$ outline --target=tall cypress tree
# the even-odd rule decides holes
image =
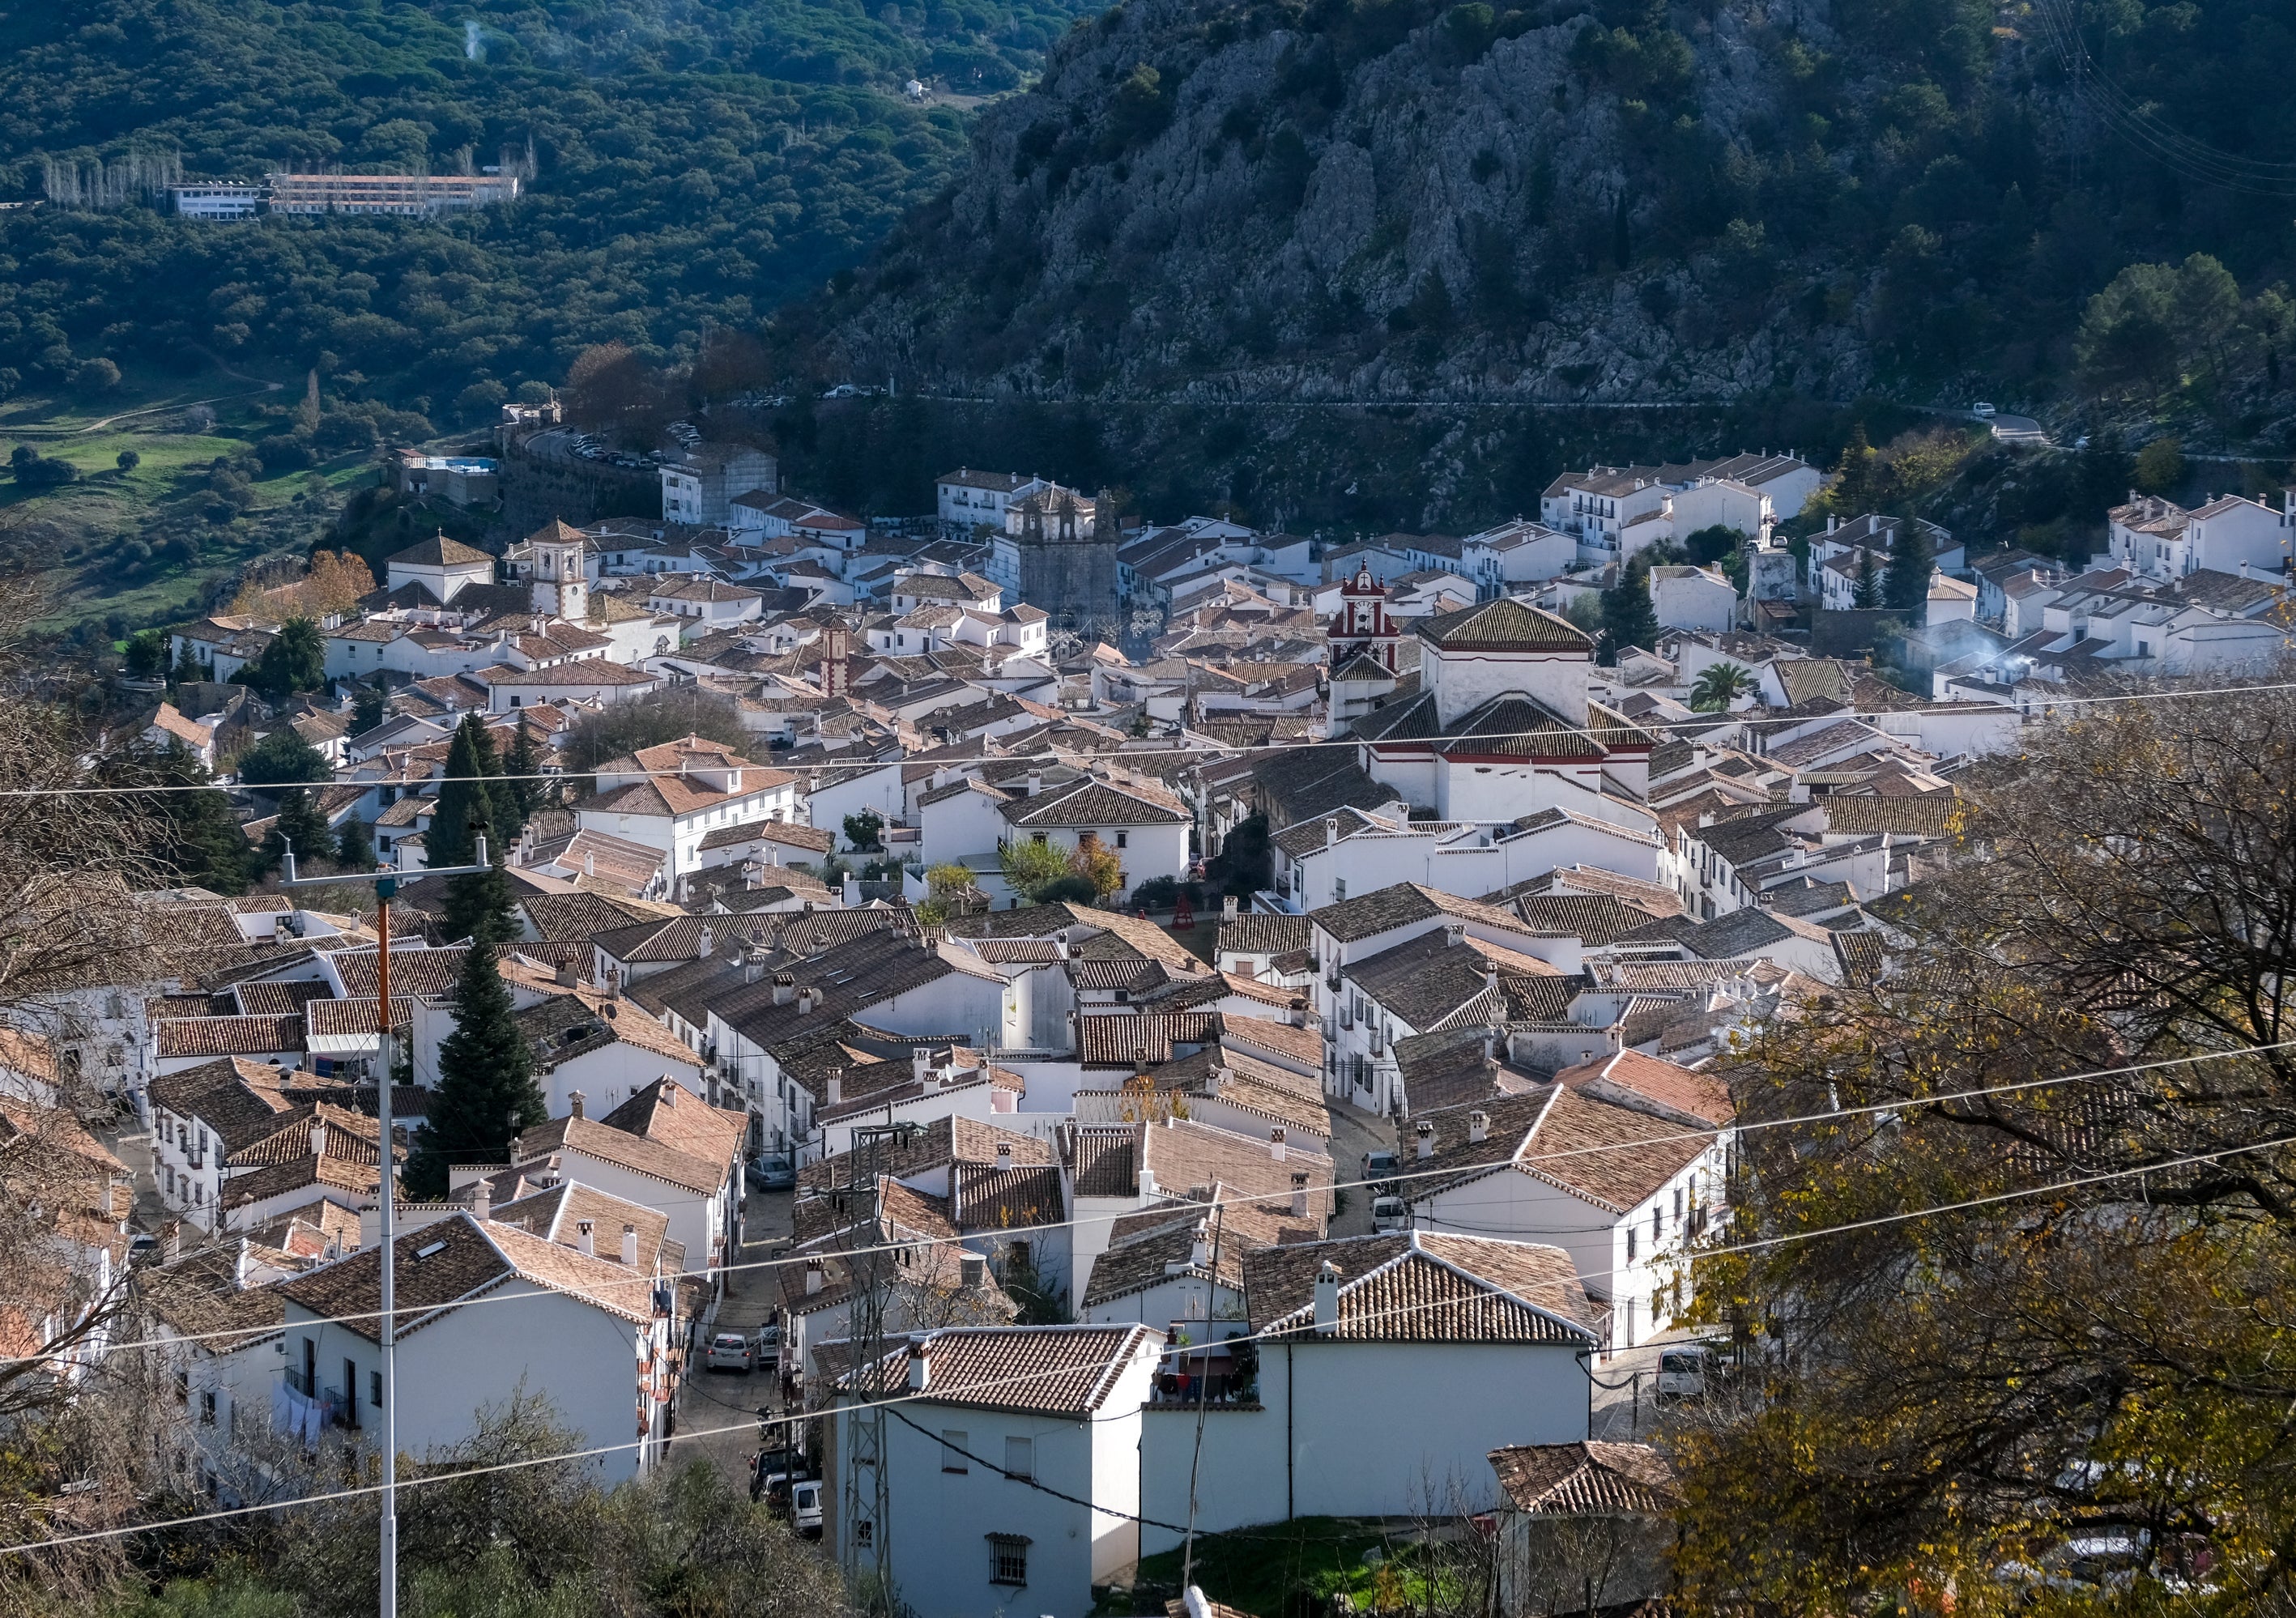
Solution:
[[[1647,647],[1656,639],[1659,628],[1649,587],[1649,570],[1639,556],[1624,567],[1618,584],[1603,594],[1602,604],[1604,630],[1603,663],[1614,665],[1620,651],[1630,645]]]
[[[426,1201],[446,1195],[448,1166],[456,1162],[499,1162],[519,1131],[548,1121],[547,1102],[534,1077],[531,1051],[515,1019],[511,998],[498,973],[491,948],[475,944],[467,953],[455,991],[455,1027],[439,1047],[439,1080],[430,1096],[422,1144],[406,1162],[406,1181],[409,1195]]]
[[[504,777],[504,766],[492,733],[481,722],[478,724],[474,739],[482,769],[488,777],[488,793],[490,848],[498,858],[506,858],[507,844],[515,838],[523,822],[511,784]]]
[[[1926,532],[1917,522],[1909,518],[1898,529],[1883,586],[1883,604],[1893,610],[1924,617],[1933,566],[1933,553]]]
[[[1881,579],[1875,569],[1872,550],[1861,547],[1851,605],[1859,609],[1877,608],[1882,604]]]
[[[288,787],[279,797],[277,815],[264,844],[264,856],[266,866],[278,866],[287,849],[291,845],[299,865],[313,861],[332,862],[339,850],[334,832],[303,786]]]
[[[519,825],[521,829],[542,799],[541,753],[531,727],[521,719],[515,730],[512,745],[505,758],[505,776],[520,816]]]
[[[435,810],[425,837],[426,864],[439,868],[469,863],[473,851],[473,825],[490,825],[492,816],[475,715],[466,715],[454,733]]]
[[[448,940],[468,939],[483,945],[500,945],[515,941],[521,932],[502,857],[490,844],[488,864],[483,871],[453,877],[447,881],[442,908],[442,927]]]

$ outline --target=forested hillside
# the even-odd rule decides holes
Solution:
[[[1011,390],[1057,398],[1485,398],[1601,401],[1897,398],[2032,407],[2066,425],[2180,418],[2188,439],[2287,453],[2292,403],[2280,377],[2292,311],[2278,285],[2296,244],[2296,92],[2283,67],[2296,46],[2286,6],[2269,0],[1130,0],[1057,45],[1039,86],[985,118],[964,186],[914,215],[868,275],[819,312],[833,368],[901,373],[950,392]]]
[[[40,198],[49,159],[86,165],[176,152],[188,177],[255,176],[277,166],[455,172],[466,163],[534,160],[529,195],[512,207],[430,222],[333,218],[199,225],[137,204],[99,213],[44,206],[0,213],[0,388],[48,385],[98,357],[201,364],[209,356],[277,374],[320,365],[332,390],[369,396],[450,425],[478,422],[521,380],[557,380],[582,345],[617,339],[654,357],[691,353],[710,324],[748,324],[849,263],[960,162],[972,98],[1017,86],[1069,21],[1063,0],[959,0],[959,4],[776,0],[728,6],[644,0],[630,4],[268,4],[264,0],[85,0],[68,6],[12,6],[0,15],[0,197]],[[935,86],[928,105],[901,97],[912,76]]]

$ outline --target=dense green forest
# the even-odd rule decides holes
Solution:
[[[963,154],[972,100],[1019,86],[1070,18],[1060,0],[773,1],[736,6],[642,0],[636,4],[268,4],[264,0],[88,0],[68,7],[11,7],[0,18],[0,195],[38,200],[55,159],[78,169],[176,152],[186,176],[231,178],[281,167],[448,172],[504,160],[535,168],[527,195],[512,206],[433,221],[336,218],[200,224],[137,203],[99,212],[44,205],[0,212],[0,390],[102,379],[87,362],[225,363],[290,377],[318,365],[332,394],[369,398],[448,428],[479,423],[522,381],[556,381],[583,345],[618,340],[652,357],[691,353],[711,324],[747,324],[853,261],[910,205],[941,187]],[[912,76],[935,86],[925,104],[900,94]]]

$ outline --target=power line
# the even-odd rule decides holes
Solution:
[[[2295,1135],[2150,1164],[2032,1187],[1991,1195],[1685,1254],[1690,1260],[1722,1256],[2005,1203],[2296,1145]],[[383,1487],[378,1483],[250,1507],[238,1507],[0,1547],[2,1556],[375,1494]],[[400,1490],[635,1450],[657,1441],[649,1438],[420,1476],[395,1484]],[[880,1407],[915,1401],[962,1403],[965,1397],[1075,1372],[1075,1367],[1066,1366],[957,1387],[914,1390],[873,1401]],[[829,1413],[825,1409],[691,1433],[696,1438],[800,1424]],[[1357,1317],[1358,1324],[1455,1306],[1450,1301],[1431,1300]],[[1304,1335],[1297,1326],[1245,1334],[1222,1340],[1223,1347]]]
[[[1717,1138],[1726,1129],[1734,1136],[1827,1122],[1852,1117],[1909,1112],[1963,1101],[2293,1049],[2294,1040],[2192,1055],[1884,1102],[1864,1104],[1784,1118],[1644,1137],[1631,1141],[1599,1143],[1473,1165],[1446,1165],[1353,1181],[1334,1180],[1325,1190],[1333,1192],[1563,1161],[1656,1146]],[[914,1239],[812,1253],[792,1252],[781,1257],[708,1267],[670,1279],[704,1278],[812,1263],[827,1257],[848,1258],[964,1244],[996,1231],[949,1236],[921,1235]],[[1234,1195],[1202,1203],[1176,1203],[1159,1208],[1125,1210],[1024,1226],[999,1227],[998,1230],[1046,1231],[1111,1223],[1146,1212],[1168,1212],[1177,1221],[1193,1210],[1216,1213],[1228,1205],[1276,1201],[1281,1193]],[[256,1341],[288,1328],[236,1327],[106,1343],[90,1354],[175,1346],[227,1337]],[[519,1302],[552,1294],[497,1293],[423,1308],[422,1314]],[[381,1318],[379,1310],[313,1318],[297,1326],[343,1325]],[[656,1286],[657,1277],[634,1275],[600,1286]],[[36,1362],[53,1354],[0,1357],[0,1365]]]
[[[1242,759],[1267,753],[1338,747],[1356,749],[1423,745],[1461,750],[1474,743],[1577,737],[1601,740],[1646,726],[1625,719],[1609,726],[1553,725],[1534,729],[1484,732],[1457,736],[1390,738],[1353,735],[1242,747],[1208,739],[1200,744],[1155,748],[1126,748],[1097,752],[1079,748],[1030,753],[989,753],[953,757],[936,753],[845,760],[757,764],[751,768],[792,773],[899,768],[909,764],[944,765],[1038,763],[1079,766],[1162,757]],[[676,770],[602,770],[594,768],[460,777],[429,775],[412,781],[349,778],[312,783],[267,784],[238,789],[268,793],[343,786],[434,787],[452,784],[521,781],[567,783],[603,773],[641,781],[678,779]],[[2296,680],[2036,698],[2031,705],[2046,710],[2111,703],[2177,700],[2296,690]],[[1665,720],[1664,728],[1684,728],[1699,723],[1757,725],[1898,718],[1906,710],[1841,709],[1820,715],[1795,716],[1756,712],[1700,714],[1695,720]],[[226,791],[226,787],[211,783],[0,789],[0,799],[112,795]],[[1961,711],[1983,710],[2025,718],[2027,710],[2003,703],[1963,704]],[[401,874],[411,880],[424,874],[412,869]]]

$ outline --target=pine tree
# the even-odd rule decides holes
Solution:
[[[1933,570],[1933,552],[1926,531],[1919,522],[1909,518],[1898,527],[1892,547],[1882,591],[1884,604],[1893,610],[1925,618],[1930,585]]]
[[[337,842],[337,858],[342,868],[351,871],[366,871],[376,865],[376,854],[370,827],[363,818],[354,813],[339,829]]]
[[[378,685],[362,685],[357,689],[354,700],[352,732],[355,735],[380,727],[389,716],[388,694]]]
[[[1876,457],[1861,421],[1855,426],[1850,439],[1833,469],[1833,487],[1828,490],[1832,510],[1845,519],[1864,513],[1869,508],[1874,494],[1874,470]]]
[[[1857,609],[1879,608],[1882,601],[1880,578],[1875,569],[1871,550],[1860,547],[1859,562],[1851,604]]]
[[[506,858],[507,848],[524,822],[509,782],[504,778],[504,768],[493,734],[480,720],[476,727],[474,738],[481,768],[488,778],[488,792],[490,851],[498,862]]]
[[[1617,585],[1603,593],[1603,644],[1602,661],[1614,665],[1621,650],[1631,645],[1646,646],[1657,638],[1658,628],[1649,587],[1649,572],[1639,557],[1627,564]]]
[[[256,872],[258,859],[226,795],[219,791],[173,791],[139,795],[137,800],[160,824],[152,848],[177,881],[231,896],[243,892]],[[171,741],[165,752],[107,764],[100,778],[120,785],[209,786],[213,776],[182,743]]]
[[[454,733],[436,805],[425,838],[426,863],[436,869],[470,863],[474,850],[474,831],[491,823],[491,802],[483,776],[485,773],[476,715],[467,715]]]
[[[542,801],[541,755],[532,727],[521,720],[515,730],[512,743],[505,760],[506,780],[518,810],[521,830]]]
[[[518,1132],[548,1121],[547,1103],[533,1075],[532,1055],[514,1014],[510,996],[496,968],[492,949],[481,945],[468,949],[455,991],[455,1027],[439,1047],[438,1083],[430,1096],[422,1144],[406,1163],[407,1193],[419,1199],[436,1199],[447,1194],[448,1165],[457,1162],[500,1162]]]
[[[266,866],[278,866],[286,850],[291,846],[299,864],[307,866],[313,860],[332,862],[337,850],[335,834],[305,788],[295,785],[280,793],[276,817],[263,846]]]
[[[490,845],[487,869],[447,879],[442,910],[442,926],[449,940],[468,938],[480,944],[496,945],[516,941],[521,932],[501,855]]]

